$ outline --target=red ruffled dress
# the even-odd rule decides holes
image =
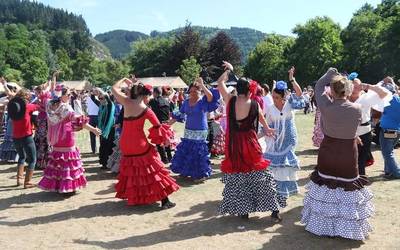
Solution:
[[[178,190],[179,188],[174,179],[170,177],[169,172],[164,166],[156,149],[147,139],[143,128],[146,120],[148,120],[152,123],[153,127],[149,129],[149,138],[153,144],[162,144],[171,137],[170,126],[165,124],[161,125],[154,112],[150,109],[146,109],[138,117],[125,117],[123,130],[120,139],[121,160],[120,161],[120,172],[118,176],[118,182],[115,187],[117,192],[116,197],[122,199],[127,199],[127,205],[151,204],[166,198],[172,193]]]

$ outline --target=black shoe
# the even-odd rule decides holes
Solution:
[[[244,215],[240,215],[238,216],[242,219],[244,219],[248,220],[249,218],[249,214],[242,214]]]
[[[272,217],[273,222],[278,223],[282,221],[282,219],[280,215],[279,216],[279,211],[273,211],[271,215],[271,219]]]
[[[176,206],[176,203],[172,203],[168,198],[166,198],[162,200],[161,203],[161,208],[164,210],[172,208]]]

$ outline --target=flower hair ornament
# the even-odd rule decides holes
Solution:
[[[144,85],[144,89],[145,87],[148,91],[153,92],[153,88],[152,85],[148,84],[144,84],[143,87]]]
[[[62,84],[57,84],[55,87],[53,95],[53,99],[58,100],[62,95],[62,90],[66,87]]]
[[[258,82],[254,80],[251,80],[249,83],[249,91],[251,94],[251,96],[255,96],[257,92],[257,90]]]
[[[356,72],[352,72],[351,74],[347,76],[348,80],[351,80],[352,81],[358,77],[358,73]]]
[[[279,90],[286,90],[288,89],[287,84],[285,81],[278,81],[277,83],[276,81],[276,86],[275,88]]]

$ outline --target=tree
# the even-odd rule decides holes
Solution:
[[[287,75],[287,68],[289,67],[289,63],[287,61],[287,54],[294,42],[294,38],[289,38],[277,35],[273,34],[275,35],[270,35],[263,41],[257,44],[256,48],[249,54],[246,66],[245,67],[245,75],[259,82],[272,82],[272,80],[284,79]]]
[[[93,77],[96,84],[99,85],[106,85],[110,86],[111,85],[119,79],[123,77],[128,75],[129,71],[128,67],[126,65],[119,61],[110,59],[108,59],[101,61],[95,60],[95,73]]]
[[[7,68],[3,71],[5,72],[2,74],[7,80],[7,81],[11,82],[15,82],[19,83],[23,81],[22,76],[22,72],[18,70],[9,68]]]
[[[384,28],[384,22],[380,16],[374,13],[373,9],[366,5],[354,15],[349,24],[342,32],[341,35],[344,47],[343,66],[347,71],[357,71],[364,81],[372,81],[382,76],[384,70],[383,69],[382,58],[379,51],[381,46],[382,40],[381,34]]]
[[[194,31],[189,22],[183,30],[183,31],[175,36],[174,43],[171,49],[171,53],[170,62],[170,68],[177,70],[183,62],[183,60],[193,57],[195,60],[199,60],[203,47],[199,33]]]
[[[236,44],[227,34],[223,32],[219,32],[216,36],[209,41],[207,50],[204,55],[202,64],[206,66],[210,76],[213,80],[217,79],[223,72],[222,65],[223,61],[227,61],[231,63],[234,67],[240,65],[241,61],[241,53],[238,46]]]
[[[185,83],[190,84],[194,82],[194,81],[199,75],[201,71],[201,67],[200,64],[197,63],[197,61],[194,56],[192,56],[188,59],[183,60],[182,65],[181,65],[179,70],[179,74]]]
[[[78,51],[76,59],[73,64],[73,70],[74,74],[73,78],[76,80],[83,80],[85,79],[90,81],[93,80],[94,67],[93,62],[94,62],[94,58],[90,51],[85,50],[87,51]]]
[[[169,65],[170,57],[174,55],[171,54],[171,49],[173,45],[173,39],[169,38],[149,38],[149,39],[137,41],[132,46],[132,53],[129,58],[129,62],[131,70],[132,71],[139,76],[145,77],[148,76],[161,76],[164,72],[168,75],[175,75],[175,69]]]
[[[330,67],[338,67],[342,61],[343,45],[340,36],[341,29],[339,24],[334,23],[329,17],[317,17],[308,21],[303,25],[297,25],[293,31],[298,36],[290,52],[289,59],[289,63],[295,65],[297,70],[297,77],[301,83],[308,84],[318,79]]]
[[[49,74],[49,69],[45,61],[40,58],[35,57],[31,57],[33,58],[28,59],[25,63],[21,65],[23,79],[25,80],[25,84],[23,84],[27,87],[30,87],[34,85],[38,85],[43,83],[47,81]]]
[[[56,69],[60,70],[59,79],[62,80],[72,80],[73,76],[73,71],[72,69],[73,63],[69,57],[66,50],[64,49],[59,49],[55,51],[56,65]]]

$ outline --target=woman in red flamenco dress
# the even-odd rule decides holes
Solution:
[[[166,209],[176,206],[167,198],[170,194],[178,190],[179,188],[174,179],[169,176],[169,171],[165,169],[155,146],[149,143],[144,132],[144,124],[147,119],[154,125],[149,131],[149,138],[153,144],[160,145],[168,145],[168,139],[170,135],[169,125],[161,124],[152,110],[147,107],[148,99],[152,93],[152,86],[133,83],[130,79],[124,78],[114,84],[112,91],[118,102],[124,106],[124,125],[120,139],[120,148],[121,152],[120,167],[120,172],[118,176],[118,182],[115,187],[116,189],[116,197],[122,199],[127,199],[127,205],[140,205],[151,204],[161,200],[161,208]],[[121,91],[120,84],[125,83],[131,86],[129,93],[129,97]]]
[[[276,188],[276,184],[271,174],[267,169],[270,162],[264,159],[257,135],[259,122],[263,125],[264,134],[268,136],[273,136],[274,130],[269,128],[258,103],[251,98],[257,87],[256,82],[251,82],[245,78],[240,78],[236,84],[237,96],[233,96],[229,94],[225,83],[228,79],[228,76],[233,69],[232,65],[227,62],[224,62],[225,71],[218,80],[218,88],[227,106],[227,128],[225,148],[225,158],[221,164],[221,170],[224,174],[221,181],[225,184],[223,192],[223,198],[219,208],[219,213],[223,214],[238,215],[242,218],[249,219],[249,213],[258,212],[272,211],[271,216],[274,222],[278,222],[282,219],[279,214],[279,209],[286,206],[286,198],[278,193]]]

